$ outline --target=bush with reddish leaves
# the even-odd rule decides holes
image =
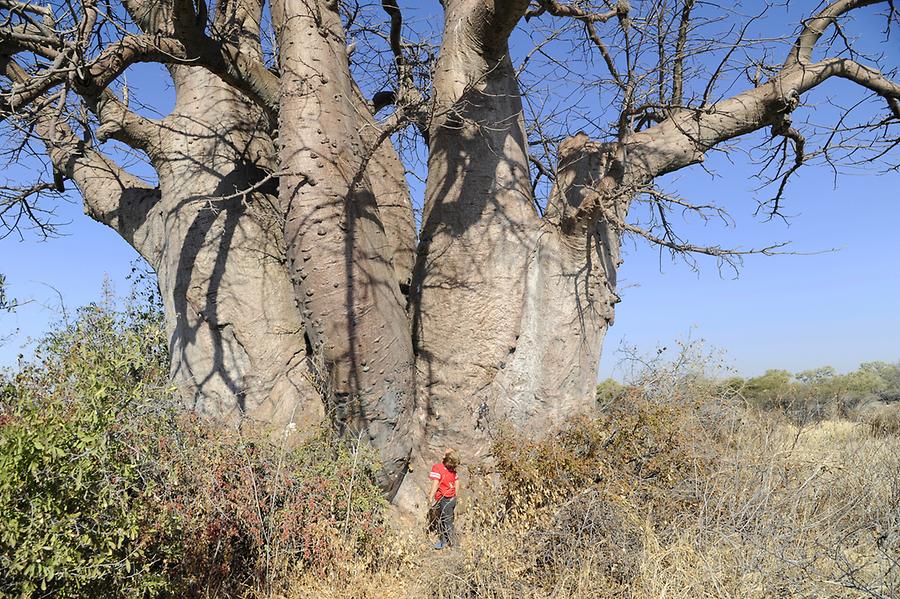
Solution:
[[[179,444],[169,444],[160,461],[170,463],[171,480],[165,487],[169,492],[164,501],[169,513],[179,521],[185,543],[182,562],[174,574],[189,595],[211,592],[235,596],[249,589],[272,591],[274,585],[301,571],[310,570],[321,575],[339,573],[342,564],[363,558],[374,559],[378,552],[378,541],[383,535],[386,504],[374,480],[374,460],[365,446],[347,442],[326,431],[292,447],[289,437],[276,442],[266,437],[253,438],[216,430],[187,418],[181,425]]]

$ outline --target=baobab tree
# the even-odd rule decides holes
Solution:
[[[408,469],[450,444],[471,456],[483,452],[492,431],[502,424],[534,432],[591,405],[601,346],[617,302],[616,279],[623,236],[637,236],[670,250],[733,259],[743,251],[682,240],[668,216],[674,209],[721,216],[721,208],[666,193],[658,183],[661,176],[702,163],[709,152],[726,151],[742,136],[765,130],[773,194],[760,208],[768,217],[779,215],[789,178],[806,160],[890,162],[900,115],[900,89],[882,56],[868,56],[853,47],[852,16],[879,11],[887,47],[899,15],[887,0],[842,0],[822,4],[775,36],[754,37],[753,24],[776,6],[754,2],[742,11],[688,0],[443,0],[433,8],[444,27],[433,37],[405,24],[398,0],[221,0],[211,7],[202,0],[84,0],[53,4],[0,0],[2,109],[11,161],[27,150],[47,156],[48,177],[4,190],[3,221],[14,227],[30,219],[42,227],[43,196],[75,186],[88,215],[117,231],[155,269],[165,306],[173,377],[192,409],[227,423],[311,427],[325,421],[376,446],[382,459],[381,482],[388,496],[412,502],[412,484],[402,484]],[[852,104],[813,149],[792,115],[809,91],[837,78],[855,84]],[[127,70],[139,62],[161,63],[175,91],[175,109],[157,119],[141,108],[123,80]],[[551,73],[529,71],[541,56],[552,58],[556,72],[598,90],[602,102],[548,105],[535,80]],[[406,175],[417,150],[428,156],[421,214],[416,218]],[[143,179],[123,165],[133,155],[152,165],[154,177]],[[510,36],[528,34],[534,45],[511,52]]]

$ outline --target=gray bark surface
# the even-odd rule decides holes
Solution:
[[[328,412],[340,428],[363,431],[380,450],[383,463],[383,484],[390,495],[404,475],[412,446],[411,425],[415,399],[412,343],[408,330],[404,301],[394,269],[389,238],[384,228],[364,160],[366,156],[346,52],[346,45],[339,13],[329,4],[313,6],[302,0],[280,0],[273,3],[274,20],[281,49],[280,162],[286,172],[280,179],[279,196],[286,221],[284,229],[287,255],[307,333],[314,351],[323,358],[322,380]],[[383,199],[397,202],[381,188]]]
[[[273,208],[274,196],[265,193],[266,186],[249,196],[235,195],[261,181],[266,175],[259,167],[259,152],[273,153],[271,142],[261,132],[261,114],[241,94],[207,71],[179,67],[175,74],[177,101],[175,109],[161,124],[169,132],[153,157],[160,179],[161,200],[147,217],[156,220],[152,230],[164,233],[145,245],[143,252],[153,258],[165,304],[173,358],[173,374],[199,412],[237,424],[244,417],[281,427],[292,421],[308,425],[320,422],[324,409],[308,374],[303,325],[296,308],[285,261],[278,214]]]

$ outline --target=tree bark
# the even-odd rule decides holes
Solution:
[[[297,311],[285,261],[273,184],[263,186],[254,193],[240,194],[267,177],[261,166],[274,159],[274,148],[264,132],[261,112],[239,93],[206,70],[178,66],[173,72],[177,93],[176,109],[161,123],[167,133],[152,159],[159,175],[161,202],[147,215],[157,236],[142,241],[138,248],[155,266],[166,308],[174,375],[199,412],[237,424],[243,417],[281,427],[290,422],[306,425],[320,423],[324,413],[318,394],[308,374],[303,324]]]
[[[563,203],[576,211],[604,175],[598,149],[577,139],[561,171],[553,202],[559,207],[542,220],[536,212],[531,186],[521,98],[506,42],[512,10],[524,11],[528,3],[497,11],[483,10],[486,3],[448,2],[444,34],[434,77],[435,117],[429,131],[429,158],[422,231],[414,279],[413,330],[416,345],[419,398],[427,410],[426,433],[414,460],[420,469],[449,446],[459,449],[467,462],[487,458],[492,433],[507,425],[526,431],[543,431],[567,416],[591,408],[601,342],[611,319],[620,240],[612,227],[593,221],[565,229],[558,217]],[[419,477],[413,477],[401,492],[402,501],[414,504],[422,496]]]
[[[414,281],[413,319],[420,395],[427,399],[428,419],[425,452],[431,454],[448,445],[457,445],[477,453],[483,449],[482,439],[487,417],[505,410],[483,397],[498,372],[516,348],[520,330],[527,264],[533,241],[532,234],[539,222],[531,195],[522,106],[505,38],[488,47],[478,33],[490,29],[492,16],[470,2],[447,3],[444,36],[434,75],[435,117],[429,131],[429,155],[422,231]]]

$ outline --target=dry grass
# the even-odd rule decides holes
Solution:
[[[305,576],[292,583],[288,598],[440,598],[553,599],[589,597],[682,598],[713,597],[897,597],[900,593],[900,437],[867,424],[836,419],[800,428],[777,416],[736,408],[733,402],[709,397],[685,399],[683,393],[635,393],[595,420],[572,423],[567,430],[535,444],[507,436],[495,450],[504,468],[518,467],[512,476],[471,476],[474,493],[461,507],[458,520],[462,530],[462,547],[449,552],[434,553],[424,533],[394,533],[380,550],[384,559],[375,566],[351,568],[335,579]]]
[[[900,439],[871,437],[866,425],[844,421],[826,421],[803,430],[788,424],[753,423],[743,430],[716,470],[704,477],[699,495],[703,501],[671,542],[648,539],[640,575],[633,584],[635,597],[896,597],[900,587]]]
[[[871,434],[876,437],[891,436],[900,436],[900,403],[895,403],[891,405],[880,404],[863,415],[862,420],[869,426]]]

